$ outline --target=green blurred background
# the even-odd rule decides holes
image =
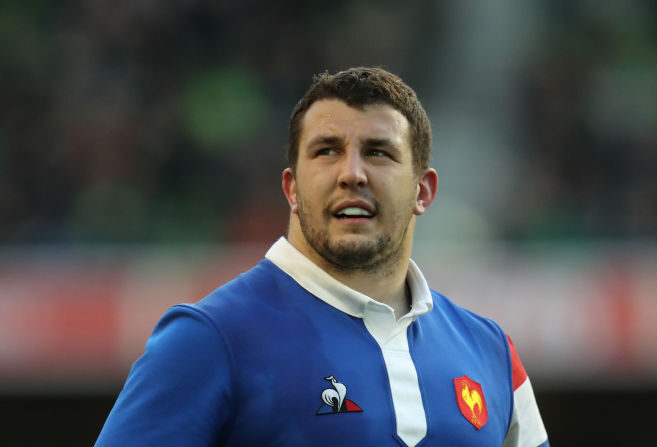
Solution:
[[[433,163],[440,176],[439,196],[430,212],[418,221],[414,255],[436,289],[447,293],[453,300],[496,319],[512,335],[532,379],[553,446],[647,444],[657,394],[657,88],[657,3],[648,0],[623,2],[604,0],[477,2],[471,0],[413,1],[235,1],[177,0],[0,1],[0,445],[91,445],[158,316],[172,303],[196,300],[257,260],[286,227],[288,208],[280,189],[289,114],[315,73],[376,64],[401,76],[417,92],[431,118],[434,135]]]

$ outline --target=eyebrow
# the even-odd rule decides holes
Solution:
[[[392,141],[386,138],[366,138],[361,140],[361,144],[368,146],[377,146],[396,147],[392,142]]]
[[[342,139],[338,137],[334,136],[330,136],[318,135],[311,140],[306,146],[310,148],[317,146],[322,146],[324,145],[331,146],[342,145]]]

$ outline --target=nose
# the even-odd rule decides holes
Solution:
[[[348,188],[361,187],[367,184],[367,176],[363,160],[359,150],[355,148],[353,150],[347,149],[344,154],[339,167],[338,184],[343,188]]]

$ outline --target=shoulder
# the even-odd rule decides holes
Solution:
[[[243,341],[246,336],[251,339],[266,336],[266,330],[276,330],[298,316],[301,308],[307,305],[307,292],[303,289],[288,275],[269,260],[264,259],[251,269],[218,288],[204,298],[195,303],[176,306],[171,311],[182,307],[203,317],[228,344],[238,340]]]
[[[205,355],[209,352],[223,353],[226,358],[220,359],[224,362],[230,354],[228,347],[212,319],[203,311],[190,305],[182,304],[172,307],[160,318],[147,342],[144,356],[137,362],[147,360],[153,362],[161,362],[160,368],[165,364],[174,369],[180,361],[194,358],[200,361],[187,364],[202,368],[213,369],[214,365],[210,364],[210,358]]]
[[[146,345],[145,352],[133,365],[123,388],[101,432],[96,445],[207,445],[211,443],[215,427],[222,425],[225,417],[220,411],[229,402],[232,391],[232,355],[228,346],[217,333],[213,324],[199,311],[183,304],[169,309],[157,324]]]
[[[506,346],[508,340],[502,328],[494,321],[489,318],[482,316],[455,303],[445,296],[438,292],[431,290],[434,306],[434,311],[442,318],[449,322],[457,330],[461,332],[472,332],[473,336],[482,337],[491,337]]]
[[[499,368],[499,372],[509,379],[520,379],[522,375],[520,362],[512,347],[510,340],[504,330],[493,320],[458,305],[443,295],[432,290],[434,308],[431,314],[435,314],[434,318],[439,320],[441,326],[445,328],[443,334],[450,337],[453,344],[457,345],[462,352],[467,352],[478,358],[485,359]]]
[[[234,279],[221,286],[199,301],[188,306],[204,314],[211,320],[215,320],[218,315],[230,313],[233,317],[244,314],[251,314],[269,301],[289,291],[291,284],[293,280],[270,261],[265,258],[251,269],[241,274]]]
[[[457,305],[443,295],[432,290],[432,294],[434,298],[434,305],[447,315],[450,321],[465,331],[471,332],[473,336],[482,339],[488,338],[497,346],[504,351],[507,362],[510,366],[513,383],[513,389],[515,390],[527,380],[527,374],[511,339],[507,333],[494,321],[490,319],[479,315],[469,310]]]

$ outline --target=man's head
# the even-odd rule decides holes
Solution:
[[[429,168],[430,136],[428,120],[412,90],[396,77],[382,70],[360,68],[346,71],[333,76],[325,75],[318,76],[293,113],[290,136],[290,167],[283,172],[283,189],[291,208],[288,240],[300,251],[320,265],[332,270],[371,272],[388,274],[400,269],[410,256],[415,217],[424,213],[435,197],[438,180],[435,170]]]
[[[398,111],[408,120],[410,144],[413,152],[413,161],[416,175],[429,167],[431,154],[431,131],[429,119],[414,91],[397,76],[380,68],[356,67],[332,75],[326,72],[314,76],[312,84],[294,108],[290,119],[287,149],[288,166],[295,172],[298,158],[299,142],[303,119],[307,111],[316,101],[324,99],[339,99],[351,107],[358,108],[375,104],[388,104]]]

